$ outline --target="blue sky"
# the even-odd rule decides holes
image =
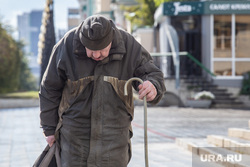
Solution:
[[[42,9],[43,10],[45,6],[46,0],[0,0],[0,17],[2,22],[7,23],[15,28],[16,28],[17,24],[17,15],[25,12],[29,12],[32,10]],[[76,9],[79,5],[78,0],[54,0],[54,16],[55,28],[58,29],[66,29],[67,27],[67,9],[72,7],[76,7]]]

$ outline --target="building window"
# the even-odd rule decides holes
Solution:
[[[235,44],[236,58],[250,58],[250,22],[249,15],[236,15],[235,20],[236,27],[235,40],[236,41]]]
[[[232,56],[231,39],[232,41],[231,30],[231,16],[225,15],[226,16],[222,15],[223,16],[215,16],[214,19],[214,57],[217,58],[231,58]]]
[[[236,70],[237,71],[235,71],[237,76],[242,76],[245,72],[250,71],[250,61],[236,61],[236,68],[235,66]]]
[[[235,37],[235,52],[236,60],[235,65],[236,63],[235,69],[236,67],[235,75],[238,76],[242,76],[245,72],[250,71],[250,29],[250,22],[249,15],[236,15],[235,18],[235,32],[236,30]]]
[[[214,37],[213,39],[214,43],[213,56],[213,69],[214,73],[218,76],[224,76],[229,77],[242,76],[246,72],[250,71],[250,24],[249,15],[215,15],[214,18]]]
[[[231,76],[232,74],[232,63],[229,61],[214,61],[214,70],[216,74],[216,75],[225,76]]]

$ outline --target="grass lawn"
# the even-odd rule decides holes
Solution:
[[[0,94],[0,98],[39,98],[38,91],[27,91],[25,92],[16,92],[4,94]]]

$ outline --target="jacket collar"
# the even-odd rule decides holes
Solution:
[[[122,54],[114,54],[110,55],[101,61],[102,64],[105,64],[111,61],[116,61],[114,60],[118,61],[122,60],[123,56]]]
[[[101,62],[104,63],[104,64],[114,60],[122,60],[124,54],[126,53],[125,44],[122,37],[122,33],[121,35],[119,28],[118,30],[112,21],[112,26],[115,32],[113,42],[112,40],[112,45],[109,54],[110,55]],[[76,28],[73,39],[73,51],[75,55],[79,58],[84,59],[88,59],[86,52],[85,46],[80,42],[79,34],[82,26],[83,22]]]

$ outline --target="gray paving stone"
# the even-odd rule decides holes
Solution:
[[[232,127],[237,128],[243,128],[248,127],[248,123],[250,118],[250,112],[245,110],[217,109],[193,109],[189,108],[161,107],[150,107],[148,110],[148,121],[149,161],[151,167],[192,167],[191,161],[191,154],[176,146],[174,138],[183,137],[206,138],[207,135],[227,135],[227,129]],[[39,122],[39,107],[33,108],[0,109],[0,167],[25,167],[32,166],[35,160],[42,151],[46,145],[46,144]],[[135,115],[133,123],[134,136],[132,140],[133,154],[129,167],[140,167],[144,166],[144,153],[143,144],[144,140],[143,119],[143,107],[135,107]]]
[[[192,164],[191,159],[191,153],[183,149],[172,143],[149,143],[148,149],[149,151],[149,166],[156,167],[173,167],[174,164],[174,167],[191,167]],[[133,156],[130,163],[129,163],[128,167],[140,167],[144,166],[145,162],[144,157],[144,144],[142,143],[140,144],[135,144],[132,149],[133,151]]]

